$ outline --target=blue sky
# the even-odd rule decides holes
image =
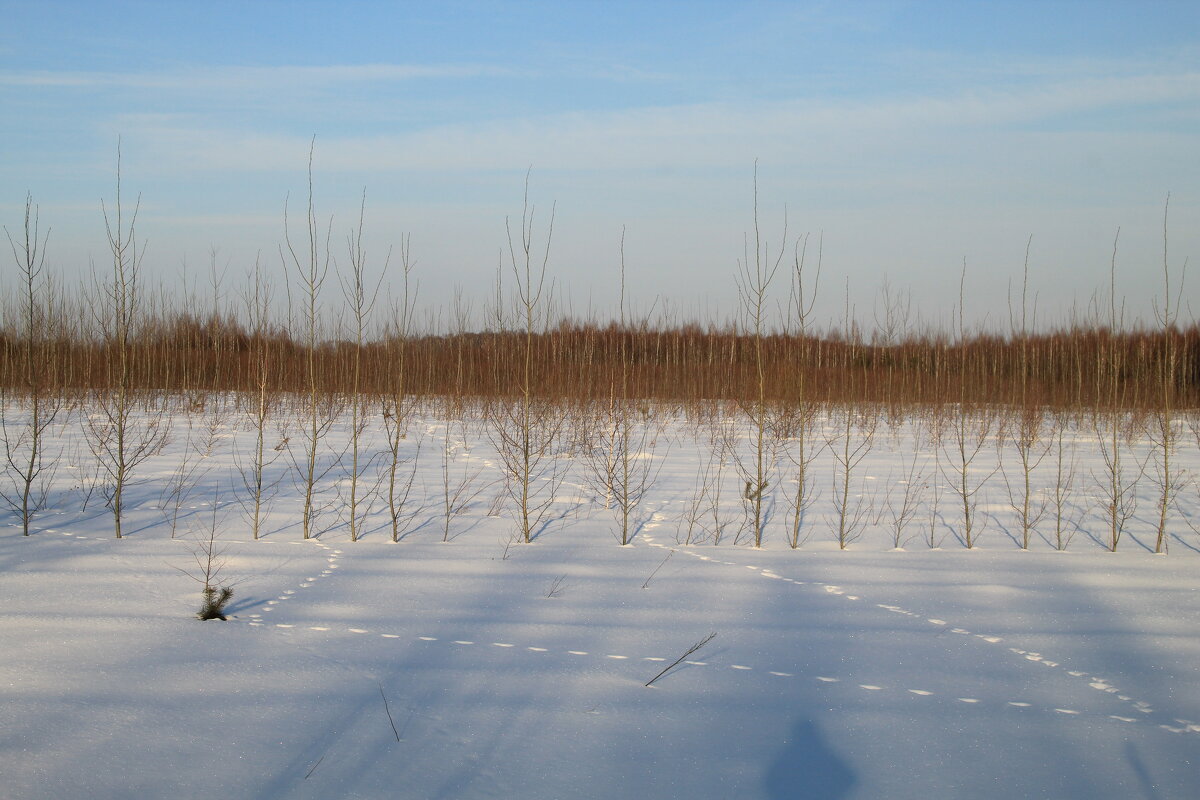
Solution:
[[[138,232],[146,243],[145,271],[156,280],[204,289],[212,247],[232,289],[261,253],[262,263],[278,272],[284,198],[302,196],[312,136],[317,213],[332,224],[334,254],[340,260],[365,187],[369,270],[403,234],[410,234],[423,307],[443,318],[456,291],[477,309],[488,295],[505,241],[505,217],[519,216],[526,169],[541,225],[556,207],[549,271],[567,308],[577,315],[611,316],[616,294],[620,237],[624,227],[628,292],[637,307],[724,318],[736,311],[735,272],[752,219],[754,163],[758,159],[760,226],[772,247],[781,242],[786,205],[789,235],[824,236],[824,262],[818,316],[836,321],[847,303],[868,326],[883,283],[911,293],[915,319],[944,326],[952,314],[965,258],[967,316],[994,329],[1007,325],[1007,285],[1019,276],[1031,235],[1030,280],[1045,322],[1064,321],[1104,289],[1118,226],[1117,285],[1131,317],[1148,318],[1161,281],[1163,204],[1171,191],[1169,264],[1177,273],[1200,246],[1200,5],[1193,2],[531,3],[5,2],[0,41],[0,221],[14,231],[28,190],[52,232],[49,264],[66,279],[82,279],[106,252],[100,198],[112,203],[117,140],[122,142],[124,187],[143,198]],[[1200,282],[1190,281],[1184,297],[1200,312]]]

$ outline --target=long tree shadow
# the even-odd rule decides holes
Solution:
[[[769,765],[764,778],[765,796],[779,800],[794,800],[804,798],[831,800],[847,797],[858,781],[850,766],[826,742],[815,722],[809,719],[800,719],[793,727],[784,748]]]

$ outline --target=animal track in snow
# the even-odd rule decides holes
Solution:
[[[326,568],[315,575],[306,576],[296,589],[285,589],[273,599],[266,601],[261,613],[270,613],[275,611],[280,602],[297,598],[303,595],[297,590],[310,588],[321,579],[333,574],[333,570],[339,567],[338,559],[344,554],[342,550],[326,544],[317,538],[311,538],[307,540],[285,542],[284,544],[292,546],[314,546],[324,551]],[[256,543],[276,545],[281,543],[271,540],[259,539]],[[252,620],[262,620],[262,614],[257,613],[246,615]],[[232,544],[246,544],[251,543],[244,540],[228,540]],[[367,633],[367,631],[354,631],[358,633]]]
[[[292,546],[315,546],[326,551],[326,569],[315,576],[306,577],[298,586],[299,589],[310,588],[319,579],[329,575],[339,567],[338,560],[343,551],[324,543],[318,538],[311,538],[307,540],[281,542],[269,539],[248,540],[228,539],[221,542],[231,544],[252,544],[273,545],[284,544]],[[292,599],[297,596],[298,589],[285,589],[273,599],[265,601],[263,613],[273,612],[280,602]],[[78,540],[88,541],[89,537],[76,535],[68,531],[48,528],[45,533],[57,533]],[[253,619],[261,619],[260,613],[246,615]],[[104,541],[103,537],[95,537],[94,541]]]
[[[1089,713],[1083,710],[1053,706],[1038,706],[1022,700],[990,701],[977,697],[961,697],[921,688],[895,687],[880,683],[859,682],[848,676],[819,675],[806,677],[792,672],[762,669],[746,664],[717,664],[708,661],[684,660],[681,665],[702,668],[723,668],[746,673],[756,672],[777,679],[808,680],[819,686],[840,685],[865,692],[926,699],[943,699],[971,707],[999,709],[1008,708],[1089,719],[1101,717],[1125,724],[1153,724],[1147,719],[1111,714]],[[606,661],[663,663],[669,659],[659,656],[636,656],[618,653],[593,653],[581,650],[556,650],[548,647],[526,646],[511,642],[483,642],[472,639],[452,639],[424,635],[408,636],[392,633],[378,633],[377,637],[400,642],[406,640],[424,646],[443,644],[455,645],[465,649],[475,647],[491,647],[512,653],[528,652],[577,657],[589,657]],[[248,621],[250,626],[276,630],[292,635],[310,631],[326,634],[361,634],[369,632],[356,628],[333,629],[327,626],[303,626],[287,623],[266,624],[260,621]],[[1200,733],[1200,724],[1177,719],[1171,724],[1158,724],[1158,728],[1175,733]]]
[[[1119,693],[1118,689],[1103,679],[1082,671],[1066,671],[1068,676],[1085,679],[1091,689],[1115,695],[1118,700],[1129,704],[1138,712],[1145,715],[1155,713],[1150,704]],[[695,552],[689,549],[676,547],[680,552],[710,563],[732,566],[741,566],[757,572],[763,577],[804,586],[805,582],[784,577],[770,569],[723,560]],[[923,619],[930,624],[941,628],[943,632],[976,639],[988,644],[999,644],[1005,641],[1003,637],[982,633],[975,633],[963,627],[951,627],[947,620],[931,617]],[[1009,646],[1008,651],[1023,658],[1021,663],[1035,663],[1052,669],[1062,666],[1059,662],[1045,658],[1041,653],[1031,652]],[[821,586],[828,595],[843,597],[848,600],[860,600],[861,596],[847,594],[843,587],[814,580],[811,585]],[[894,613],[915,618],[922,616],[897,605],[877,603],[875,607]],[[667,548],[648,535],[642,537],[646,544],[659,548]],[[1182,729],[1192,731],[1195,726],[1187,721]]]
[[[347,635],[360,638],[376,638],[402,644],[406,641],[421,646],[451,645],[464,651],[480,647],[492,648],[496,652],[536,654],[551,657],[557,655],[597,660],[601,663],[626,662],[662,663],[670,660],[658,655],[638,656],[615,652],[597,653],[581,650],[557,650],[553,648],[509,642],[482,642],[477,638],[454,638],[372,631],[366,628],[350,627],[339,628],[328,625],[304,625],[296,622],[268,624],[260,613],[247,615],[247,625],[264,629],[272,629],[286,635]],[[1085,718],[1099,716],[1083,710],[1050,706],[1038,707],[1024,700],[990,701],[975,697],[956,697],[926,688],[893,687],[881,682],[861,682],[850,676],[805,676],[789,671],[763,668],[752,664],[720,664],[708,661],[686,660],[681,665],[697,668],[719,668],[751,675],[759,673],[769,680],[808,680],[819,686],[841,685],[859,691],[915,698],[943,698],[969,707],[1006,708]],[[306,541],[274,542],[267,540],[258,540],[271,545],[314,546],[324,551],[327,568],[316,575],[309,575],[294,589],[282,590],[262,612],[278,612],[280,602],[304,596],[298,589],[309,588],[338,567],[343,551],[314,539]],[[1110,714],[1102,716],[1123,724],[1155,724],[1150,705],[1122,694],[1105,679],[1083,672],[1071,671],[1071,676],[1087,679],[1090,687],[1130,704],[1138,714],[1133,716]],[[785,577],[764,568],[753,567],[759,574],[774,580],[800,585],[820,586],[829,594],[852,600],[861,599],[858,595],[848,595],[842,587],[821,582],[804,582]],[[1161,723],[1156,726],[1172,733],[1200,733],[1200,724],[1173,717],[1169,723]],[[929,623],[961,636],[972,636],[971,631],[961,628],[947,628],[947,621],[930,619]],[[917,614],[895,605],[875,604],[882,610],[918,618]],[[1041,655],[1010,648],[1023,657],[1033,656],[1044,666],[1059,666]],[[747,566],[706,557],[700,559],[732,566]],[[1001,638],[972,634],[989,643],[998,643]]]

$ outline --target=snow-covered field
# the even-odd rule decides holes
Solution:
[[[414,421],[404,447],[416,466],[407,530],[397,544],[378,497],[360,541],[347,540],[345,459],[319,482],[318,539],[300,539],[300,493],[286,449],[269,469],[273,484],[261,540],[251,541],[239,497],[253,434],[234,412],[175,413],[164,451],[137,467],[126,501],[125,537],[117,541],[80,420],[63,415],[48,438],[57,466],[33,535],[24,538],[10,513],[0,541],[0,798],[674,797],[703,798],[1200,798],[1200,537],[1185,523],[1196,489],[1184,486],[1167,557],[1152,555],[1156,489],[1146,443],[1125,452],[1139,505],[1116,554],[1107,552],[1101,503],[1104,461],[1091,430],[1072,431],[1075,474],[1068,505],[1079,529],[1066,552],[1054,551],[1045,516],[1028,552],[1022,550],[1000,463],[1014,485],[1012,444],[988,444],[970,470],[980,482],[978,548],[964,549],[945,462],[909,428],[879,428],[851,483],[863,510],[860,537],[843,552],[836,544],[835,463],[827,450],[814,461],[816,501],[804,518],[807,538],[797,550],[785,541],[790,462],[780,453],[763,549],[745,546],[741,477],[731,462],[721,466],[719,505],[696,497],[713,439],[708,428],[671,420],[654,439],[655,482],[642,503],[632,546],[616,544],[614,516],[588,481],[578,447],[566,452],[551,523],[530,545],[513,543],[512,502],[503,502],[497,456],[481,423],[449,426],[431,409]],[[225,622],[197,622],[196,541],[212,528],[236,593]],[[922,486],[913,521],[895,550],[890,516],[908,478]],[[445,475],[471,498],[444,534]],[[324,463],[334,462],[348,439],[344,419],[321,446]],[[1179,469],[1200,472],[1200,455],[1189,437],[1176,454]],[[268,445],[299,446],[298,426],[284,418]],[[711,633],[717,636],[647,688],[657,673]],[[1036,486],[1052,489],[1054,471],[1048,458],[1035,470]],[[745,448],[748,429],[735,422],[725,439]],[[371,426],[366,435],[375,453],[382,434]],[[721,545],[710,542],[717,524],[727,525]]]

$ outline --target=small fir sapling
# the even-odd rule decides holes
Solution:
[[[232,598],[233,594],[232,588],[227,586],[221,587],[206,586],[202,591],[203,599],[201,608],[197,615],[198,619],[204,621],[218,619],[224,621],[228,619],[225,613],[225,607]]]
[[[221,581],[221,573],[226,565],[225,550],[220,546],[218,532],[218,501],[215,497],[212,504],[212,512],[207,529],[196,536],[192,554],[195,564],[195,570],[176,568],[185,575],[202,584],[202,605],[196,616],[198,620],[206,621],[215,619],[226,620],[226,608],[233,596],[233,588]]]

